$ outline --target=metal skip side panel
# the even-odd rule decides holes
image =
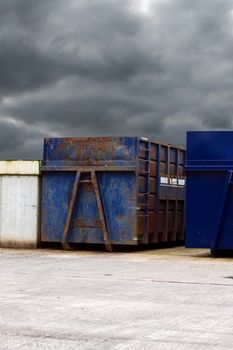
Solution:
[[[205,173],[201,172],[191,172],[187,178],[186,207],[186,247],[191,248],[209,248],[213,246],[215,239],[219,218],[219,208],[223,196],[226,177],[226,173],[222,172],[209,172]]]
[[[134,194],[135,192],[135,181],[136,181],[134,173],[115,173],[109,172],[107,173],[101,172],[97,174],[98,189],[99,187],[102,208],[109,236],[110,242],[118,244],[134,244],[135,233],[136,231],[136,202]],[[70,233],[67,240],[71,242],[90,243],[104,243],[104,235],[102,231],[98,205],[97,206],[96,196],[92,183],[81,182],[77,198],[72,221]]]
[[[99,181],[101,193],[103,200],[107,222],[108,227],[111,240],[120,244],[137,244],[138,240],[137,233],[137,210],[136,179],[136,174],[132,172],[127,173],[99,173]]]
[[[126,173],[98,172],[97,179],[101,202],[109,237],[111,242],[119,244],[135,244],[136,228],[136,178],[133,172]],[[54,241],[61,242],[63,235],[68,213],[69,205],[76,174],[72,172],[52,172],[43,174],[42,217],[42,241]],[[104,243],[104,235],[102,231],[101,221],[99,208],[93,183],[89,180],[85,173],[84,178],[81,176],[71,220],[69,231],[66,238],[66,242],[81,243]]]
[[[44,161],[46,161],[46,165],[54,165],[65,166],[73,164],[95,165],[97,162],[100,166],[101,161],[103,164],[111,163],[124,165],[125,163],[136,159],[136,147],[137,139],[130,137],[101,137],[93,138],[87,137],[85,138],[61,138],[45,139],[44,148]]]
[[[44,172],[42,178],[42,212],[41,233],[41,237],[42,241],[61,242],[68,213],[69,204],[73,186],[76,174],[75,172]]]
[[[203,131],[201,132],[187,132],[187,151],[186,170],[187,178],[186,209],[186,246],[197,248],[210,248],[214,251],[225,249],[232,249],[233,245],[233,190],[232,186],[233,162],[233,131]]]
[[[228,189],[225,200],[225,206],[222,219],[222,224],[220,228],[220,234],[217,240],[217,248],[222,249],[232,249],[233,247],[233,242],[232,238],[233,230],[233,188],[232,183],[231,183]]]

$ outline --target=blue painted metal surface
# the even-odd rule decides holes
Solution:
[[[233,132],[221,131],[213,132],[187,132],[187,150],[186,173],[187,177],[186,208],[186,247],[205,248],[209,248],[214,251],[220,250],[233,249],[233,190],[232,185],[233,163]]]
[[[45,139],[44,146],[44,159],[42,167],[42,241],[78,243],[105,243],[107,250],[111,251],[112,244],[129,244],[133,245],[182,240],[184,235],[183,219],[184,197],[184,163],[185,153],[184,148],[161,144],[137,137],[98,137],[96,138],[71,138]]]

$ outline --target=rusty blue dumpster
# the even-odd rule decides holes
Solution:
[[[187,183],[186,206],[186,247],[195,248],[210,248],[213,255],[217,255],[220,250],[233,250],[233,188],[232,184],[233,166],[233,131],[204,131],[202,132],[187,132],[187,154],[186,169]]]
[[[184,192],[185,182],[184,173],[185,151],[182,147],[178,147],[162,144],[138,137],[102,137],[92,138],[52,138],[44,140],[44,154],[42,168],[42,225],[41,238],[43,242],[82,243],[105,244],[107,250],[111,252],[113,244],[135,245],[161,242],[180,241],[184,239]]]

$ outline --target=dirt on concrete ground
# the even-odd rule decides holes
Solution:
[[[22,350],[47,349],[71,350],[76,349],[120,350],[199,349],[233,349],[233,258],[212,259],[207,250],[190,250],[180,247],[176,248],[123,253],[87,252],[82,251],[68,252],[56,250],[16,250],[0,249],[1,278],[0,289],[0,349],[18,349]]]

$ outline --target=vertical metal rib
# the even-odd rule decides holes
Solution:
[[[100,194],[98,183],[95,171],[92,171],[91,174],[93,184],[96,197],[99,214],[101,225],[102,230],[105,244],[106,249],[108,252],[112,252],[112,247],[111,242],[107,228],[106,221],[105,217],[104,212],[103,206]]]
[[[78,188],[80,176],[81,172],[79,172],[77,171],[73,187],[70,201],[69,206],[67,218],[62,239],[62,243],[65,243],[67,239],[67,237],[69,233],[71,221],[74,209],[76,199],[77,195]]]

